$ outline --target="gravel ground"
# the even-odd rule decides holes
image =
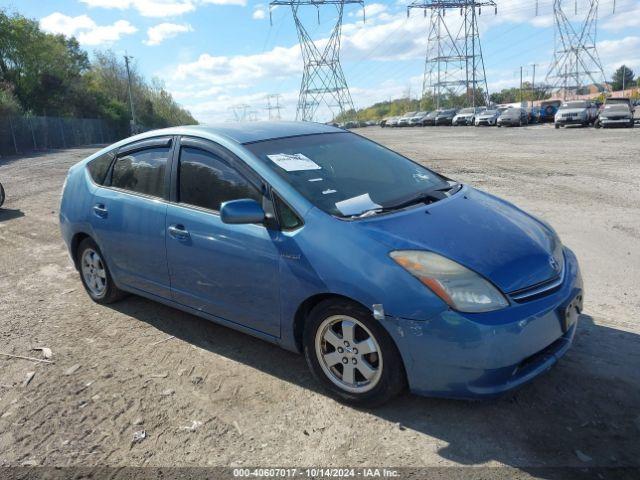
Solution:
[[[9,197],[0,213],[0,352],[42,358],[36,347],[51,348],[53,365],[0,356],[0,465],[295,466],[507,466],[545,478],[534,467],[573,466],[640,466],[640,296],[640,130],[553,129],[547,125],[517,129],[473,128],[362,129],[358,131],[449,176],[505,198],[552,223],[581,261],[587,297],[574,347],[553,370],[517,392],[496,401],[476,403],[423,398],[407,394],[378,410],[364,411],[341,405],[319,391],[307,370],[303,358],[253,338],[144,299],[132,297],[107,308],[90,302],[66,253],[57,225],[59,195],[67,168],[96,149],[72,149],[22,158],[0,159],[0,177]],[[146,437],[134,443],[134,432],[145,431]]]

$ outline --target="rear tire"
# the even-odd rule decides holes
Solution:
[[[560,125],[556,123],[555,125],[554,123],[555,129],[559,129],[560,127]]]
[[[326,300],[317,305],[311,312],[307,320],[303,336],[305,358],[312,373],[331,395],[340,401],[353,405],[364,407],[373,407],[383,404],[400,393],[406,386],[406,377],[403,362],[395,344],[385,329],[372,316],[371,312],[360,305],[346,300]]]
[[[0,186],[0,207],[4,204],[5,198],[5,192],[3,187],[1,183]]]
[[[84,238],[78,247],[77,253],[77,257],[78,268],[83,286],[93,301],[99,304],[108,304],[113,303],[125,297],[127,295],[116,286],[112,278],[103,255],[96,243],[90,238]]]

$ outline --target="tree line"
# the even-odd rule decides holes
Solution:
[[[54,116],[107,119],[124,133],[128,132],[131,116],[128,93],[128,78],[124,58],[117,56],[111,51],[96,51],[91,60],[75,38],[47,33],[40,29],[38,22],[16,13],[10,14],[0,9],[0,116],[24,115]],[[159,80],[146,81],[136,68],[135,64],[130,64],[131,90],[137,123],[145,129],[197,123],[190,113],[178,105]]]

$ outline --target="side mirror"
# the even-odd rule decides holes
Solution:
[[[262,223],[265,219],[265,212],[259,203],[252,199],[241,199],[222,203],[220,210],[220,214],[222,222],[228,224],[241,224]]]

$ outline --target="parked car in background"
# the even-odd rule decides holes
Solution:
[[[356,405],[373,406],[385,402],[407,388],[418,394],[468,398],[494,397],[518,387],[546,372],[570,349],[583,305],[583,286],[577,259],[551,226],[506,201],[447,178],[359,135],[322,124],[298,122],[256,122],[162,129],[128,138],[97,152],[69,169],[62,194],[59,215],[62,236],[87,295],[97,304],[111,304],[131,292],[303,354],[311,373],[331,395]],[[122,330],[119,335],[139,335],[138,329]]]
[[[434,124],[437,126],[446,125],[451,126],[453,119],[457,113],[457,109],[445,109],[441,110],[435,118]]]
[[[497,120],[501,113],[500,109],[489,109],[479,113],[476,117],[475,122],[475,126],[496,126]]]
[[[592,102],[583,100],[565,101],[556,113],[554,122],[556,130],[562,126],[575,125],[588,126],[595,122],[599,112],[597,106]]]
[[[398,122],[400,118],[401,117],[395,116],[393,117],[392,117],[387,121],[386,126],[391,127],[397,127]]]
[[[429,112],[425,111],[419,111],[421,112],[417,112],[414,116],[409,119],[409,126],[417,126],[421,125],[424,118]]]
[[[486,110],[486,107],[470,107],[461,109],[457,112],[452,121],[452,125],[457,126],[472,125],[474,124],[476,115]]]
[[[614,105],[619,105],[621,104],[627,106],[632,113],[635,109],[635,103],[630,98],[624,97],[619,97],[615,98],[613,97],[609,97],[605,99],[603,107]]]
[[[547,101],[542,101],[539,108],[539,122],[542,123],[553,122],[556,114],[558,110],[562,104],[562,100],[551,100]]]
[[[611,104],[606,104],[596,120],[594,124],[596,128],[621,127],[633,128],[635,123],[634,120],[634,116],[628,105],[624,103],[615,103]]]
[[[496,122],[498,127],[507,126],[522,126],[528,124],[528,115],[525,109],[521,108],[509,108],[500,114]]]
[[[417,112],[413,111],[415,112],[408,112],[399,118],[397,125],[399,127],[404,127],[409,126],[409,121]]]
[[[435,120],[438,115],[441,111],[442,110],[435,110],[429,113],[423,118],[422,123],[423,126],[434,126],[435,124]]]

